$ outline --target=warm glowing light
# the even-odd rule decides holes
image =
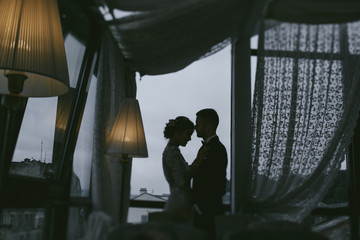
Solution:
[[[130,157],[148,157],[147,147],[146,142],[139,104],[136,99],[129,98],[125,98],[122,103],[120,111],[116,119],[111,131],[107,154],[112,155],[122,155],[126,154]]]
[[[69,79],[63,38],[57,2],[56,0],[1,0],[0,7],[2,11],[0,15],[0,70],[4,70],[4,74],[0,74],[0,94],[21,96],[28,97],[44,97],[57,96],[67,93],[69,86]]]

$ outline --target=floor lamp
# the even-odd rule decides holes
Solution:
[[[5,0],[0,2],[0,8],[3,12],[0,16],[0,85],[1,105],[0,128],[2,128],[0,138],[1,142],[0,167],[0,192],[3,190],[5,181],[7,177],[20,126],[21,124],[14,125],[14,120],[20,115],[22,119],[28,97],[46,97],[57,96],[67,93],[69,86],[69,78],[62,31],[57,2],[56,0]]]
[[[129,199],[124,199],[129,195],[124,193],[125,189],[129,189],[128,183],[126,180],[125,173],[127,169],[128,162],[130,158],[144,158],[148,157],[148,154],[145,136],[143,124],[138,100],[131,98],[125,98],[122,103],[114,124],[110,134],[110,138],[107,150],[107,155],[119,156],[121,157],[122,171],[121,181],[120,212],[120,222],[126,222],[126,216],[127,210],[125,204],[123,203]]]

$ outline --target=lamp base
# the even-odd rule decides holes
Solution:
[[[128,164],[129,163],[129,159],[128,154],[122,154],[122,159],[120,160],[121,164]]]
[[[23,89],[24,83],[27,78],[27,77],[25,74],[17,72],[10,72],[4,75],[8,78],[8,90],[11,94],[15,94],[17,95],[23,91]]]

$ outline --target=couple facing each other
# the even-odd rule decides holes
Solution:
[[[169,139],[168,143],[164,150],[162,158],[164,174],[170,188],[170,195],[164,210],[173,214],[181,219],[186,221],[193,217],[193,222],[195,227],[207,231],[212,234],[214,230],[215,216],[224,214],[222,198],[225,193],[226,185],[227,152],[224,146],[219,140],[216,131],[219,121],[218,115],[214,109],[203,109],[196,113],[196,125],[186,117],[180,116],[175,119],[171,119],[166,125],[164,132],[165,138]],[[190,166],[184,159],[180,151],[179,146],[186,146],[187,142],[191,140],[191,136],[195,129],[198,137],[203,139],[203,145],[199,150],[195,159]],[[190,185],[192,178],[192,188]]]

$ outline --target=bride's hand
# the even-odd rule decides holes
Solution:
[[[203,147],[201,148],[200,148],[197,154],[197,156],[194,162],[196,164],[194,165],[199,165],[202,160],[205,159],[208,153],[209,149],[208,147]]]
[[[200,159],[202,159],[206,157],[208,153],[209,149],[208,147],[204,146],[200,148],[197,155]]]

